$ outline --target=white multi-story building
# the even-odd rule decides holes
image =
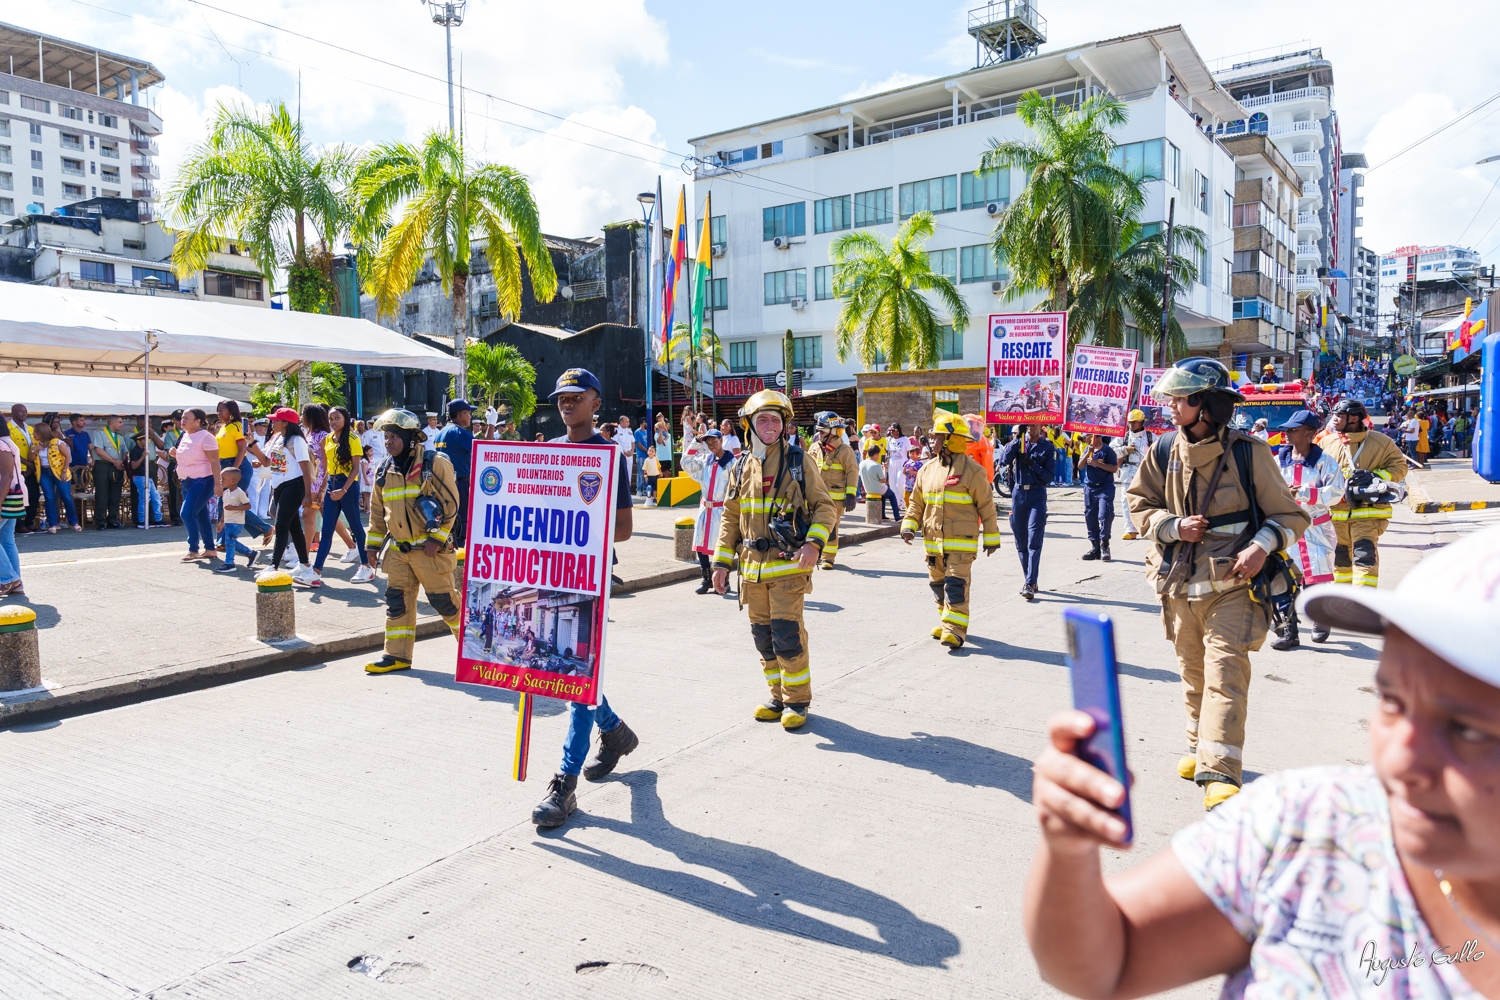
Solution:
[[[147,220],[154,216],[157,144],[163,123],[152,108],[152,87],[163,82],[163,75],[148,62],[0,23],[0,222],[21,215],[42,215],[66,205],[99,197],[135,199]]]
[[[988,246],[997,216],[1026,183],[1020,170],[980,177],[974,172],[991,139],[1026,139],[1028,131],[1015,114],[1017,99],[1032,89],[1072,107],[1092,94],[1111,93],[1126,105],[1130,119],[1115,131],[1123,165],[1150,178],[1141,219],[1154,231],[1165,223],[1169,202],[1175,198],[1175,222],[1204,230],[1208,251],[1199,262],[1200,278],[1176,304],[1191,344],[1218,355],[1233,317],[1229,283],[1233,254],[1234,160],[1209,132],[1220,122],[1245,118],[1245,111],[1219,86],[1181,28],[1168,28],[1041,54],[1019,52],[963,73],[691,139],[700,161],[693,192],[700,214],[707,194],[712,194],[713,322],[732,372],[771,374],[782,368],[782,338],[789,329],[795,338],[795,368],[803,373],[803,391],[847,387],[862,366],[857,357],[838,358],[834,332],[841,303],[833,298],[829,245],[844,232],[867,226],[888,240],[903,220],[923,208],[936,214],[937,232],[926,244],[934,266],[956,281],[970,311],[969,330],[944,335],[941,366],[984,365],[986,315],[1032,308],[1043,294],[1008,303],[998,293],[1007,276],[999,271]],[[1132,344],[1150,350],[1152,336],[1133,331]],[[1029,5],[1015,3],[1012,10],[1039,23]],[[974,12],[980,19],[1003,4]]]

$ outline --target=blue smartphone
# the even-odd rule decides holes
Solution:
[[[1076,753],[1082,759],[1117,779],[1126,790],[1125,800],[1115,812],[1124,821],[1126,828],[1123,844],[1128,846],[1133,840],[1133,825],[1130,806],[1130,780],[1126,764],[1122,710],[1119,693],[1113,624],[1109,616],[1068,607],[1064,612],[1067,646],[1067,661],[1070,671],[1075,708],[1090,715],[1097,724],[1094,733],[1079,744]]]

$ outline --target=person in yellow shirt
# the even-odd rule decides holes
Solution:
[[[38,500],[41,491],[33,453],[33,431],[25,425],[29,410],[22,404],[17,403],[11,408],[10,437],[18,449],[28,500],[24,516],[17,525],[17,533],[22,534],[37,530]]]
[[[352,578],[353,583],[374,582],[375,574],[369,565],[365,531],[360,519],[364,456],[361,440],[353,431],[354,422],[349,411],[344,406],[333,406],[328,413],[331,430],[322,441],[328,473],[322,505],[322,525],[316,559],[311,568],[295,580],[305,586],[316,587],[321,585],[321,573],[331,550],[332,541],[341,514],[352,533],[353,551],[357,552],[361,565]]]

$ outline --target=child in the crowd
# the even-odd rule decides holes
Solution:
[[[236,551],[243,552],[247,559],[247,566],[253,566],[255,553],[237,539],[244,527],[246,511],[250,509],[249,495],[239,487],[240,468],[231,466],[221,469],[220,474],[223,485],[221,501],[222,518],[218,527],[222,531],[224,555],[222,564],[216,568],[216,572],[234,572],[236,568],[234,561]]]
[[[652,445],[647,447],[647,456],[642,465],[642,472],[648,488],[649,506],[656,506],[657,483],[661,473],[660,465],[656,451],[656,447]]]

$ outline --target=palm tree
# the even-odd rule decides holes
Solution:
[[[1083,279],[1073,303],[1069,339],[1075,344],[1085,334],[1092,334],[1090,342],[1098,346],[1123,347],[1126,327],[1132,323],[1147,336],[1160,339],[1166,239],[1164,231],[1142,237],[1142,226],[1132,215],[1122,216],[1115,253]],[[1195,257],[1206,246],[1206,235],[1194,226],[1173,226],[1171,274],[1173,300],[1199,278]],[[1170,311],[1164,359],[1187,355],[1186,339],[1174,310]]]
[[[419,146],[394,141],[376,146],[360,165],[353,184],[358,202],[358,236],[373,252],[366,285],[381,315],[394,315],[401,296],[411,288],[426,261],[432,258],[442,281],[444,294],[452,297],[455,354],[462,362],[467,348],[467,293],[474,237],[483,236],[501,315],[515,317],[521,309],[523,258],[528,269],[533,293],[539,302],[550,302],[557,290],[556,274],[542,236],[536,204],[525,176],[507,165],[476,163],[467,158],[463,135],[432,130]],[[457,392],[466,393],[467,368],[461,365]]]
[[[682,361],[692,397],[694,410],[700,409],[699,384],[702,371],[706,369],[712,375],[728,367],[723,358],[721,343],[713,329],[704,329],[696,341],[692,336],[690,323],[680,322],[674,325],[673,334],[668,343],[667,359]]]
[[[969,319],[966,302],[949,278],[932,270],[924,245],[936,230],[932,213],[923,211],[905,221],[889,244],[871,231],[854,231],[837,238],[829,248],[834,267],[833,295],[844,300],[835,331],[840,360],[856,352],[868,369],[885,362],[892,369],[904,368],[908,362],[920,368],[936,368],[940,356],[941,320],[924,293],[932,293],[947,313],[954,331],[966,330]]]
[[[1022,122],[1037,135],[1034,140],[991,140],[978,165],[981,172],[1019,167],[1029,176],[1025,188],[1000,217],[991,239],[995,259],[1006,264],[1011,275],[1004,296],[1011,301],[1038,289],[1050,292],[1042,307],[1065,312],[1080,282],[1110,257],[1117,245],[1118,218],[1135,216],[1144,202],[1140,181],[1110,161],[1116,144],[1108,129],[1124,124],[1128,116],[1125,106],[1108,94],[1089,98],[1076,109],[1065,108],[1033,91],[1019,99],[1017,111]]]
[[[172,260],[180,279],[200,271],[225,237],[245,246],[269,285],[274,282],[278,268],[286,269],[289,304],[294,311],[322,311],[329,303],[334,288],[326,266],[328,251],[347,230],[352,217],[346,190],[356,159],[353,149],[339,144],[316,148],[305,142],[302,123],[292,117],[283,103],[266,112],[220,103],[208,139],[191,150],[164,202],[168,214],[185,227],[173,247]]]
[[[494,344],[478,341],[467,349],[468,384],[479,392],[486,406],[493,406],[500,400],[509,406],[511,419],[518,422],[530,416],[536,409],[535,381],[536,375],[535,368],[514,345],[502,342]]]
[[[312,362],[309,366],[310,382],[309,401],[331,406],[346,405],[346,397],[343,390],[346,383],[346,374],[341,364],[327,362]],[[258,384],[252,388],[250,394],[253,412],[257,416],[267,416],[276,408],[282,406],[296,406],[299,401],[298,382],[296,374],[284,373],[275,382]]]

